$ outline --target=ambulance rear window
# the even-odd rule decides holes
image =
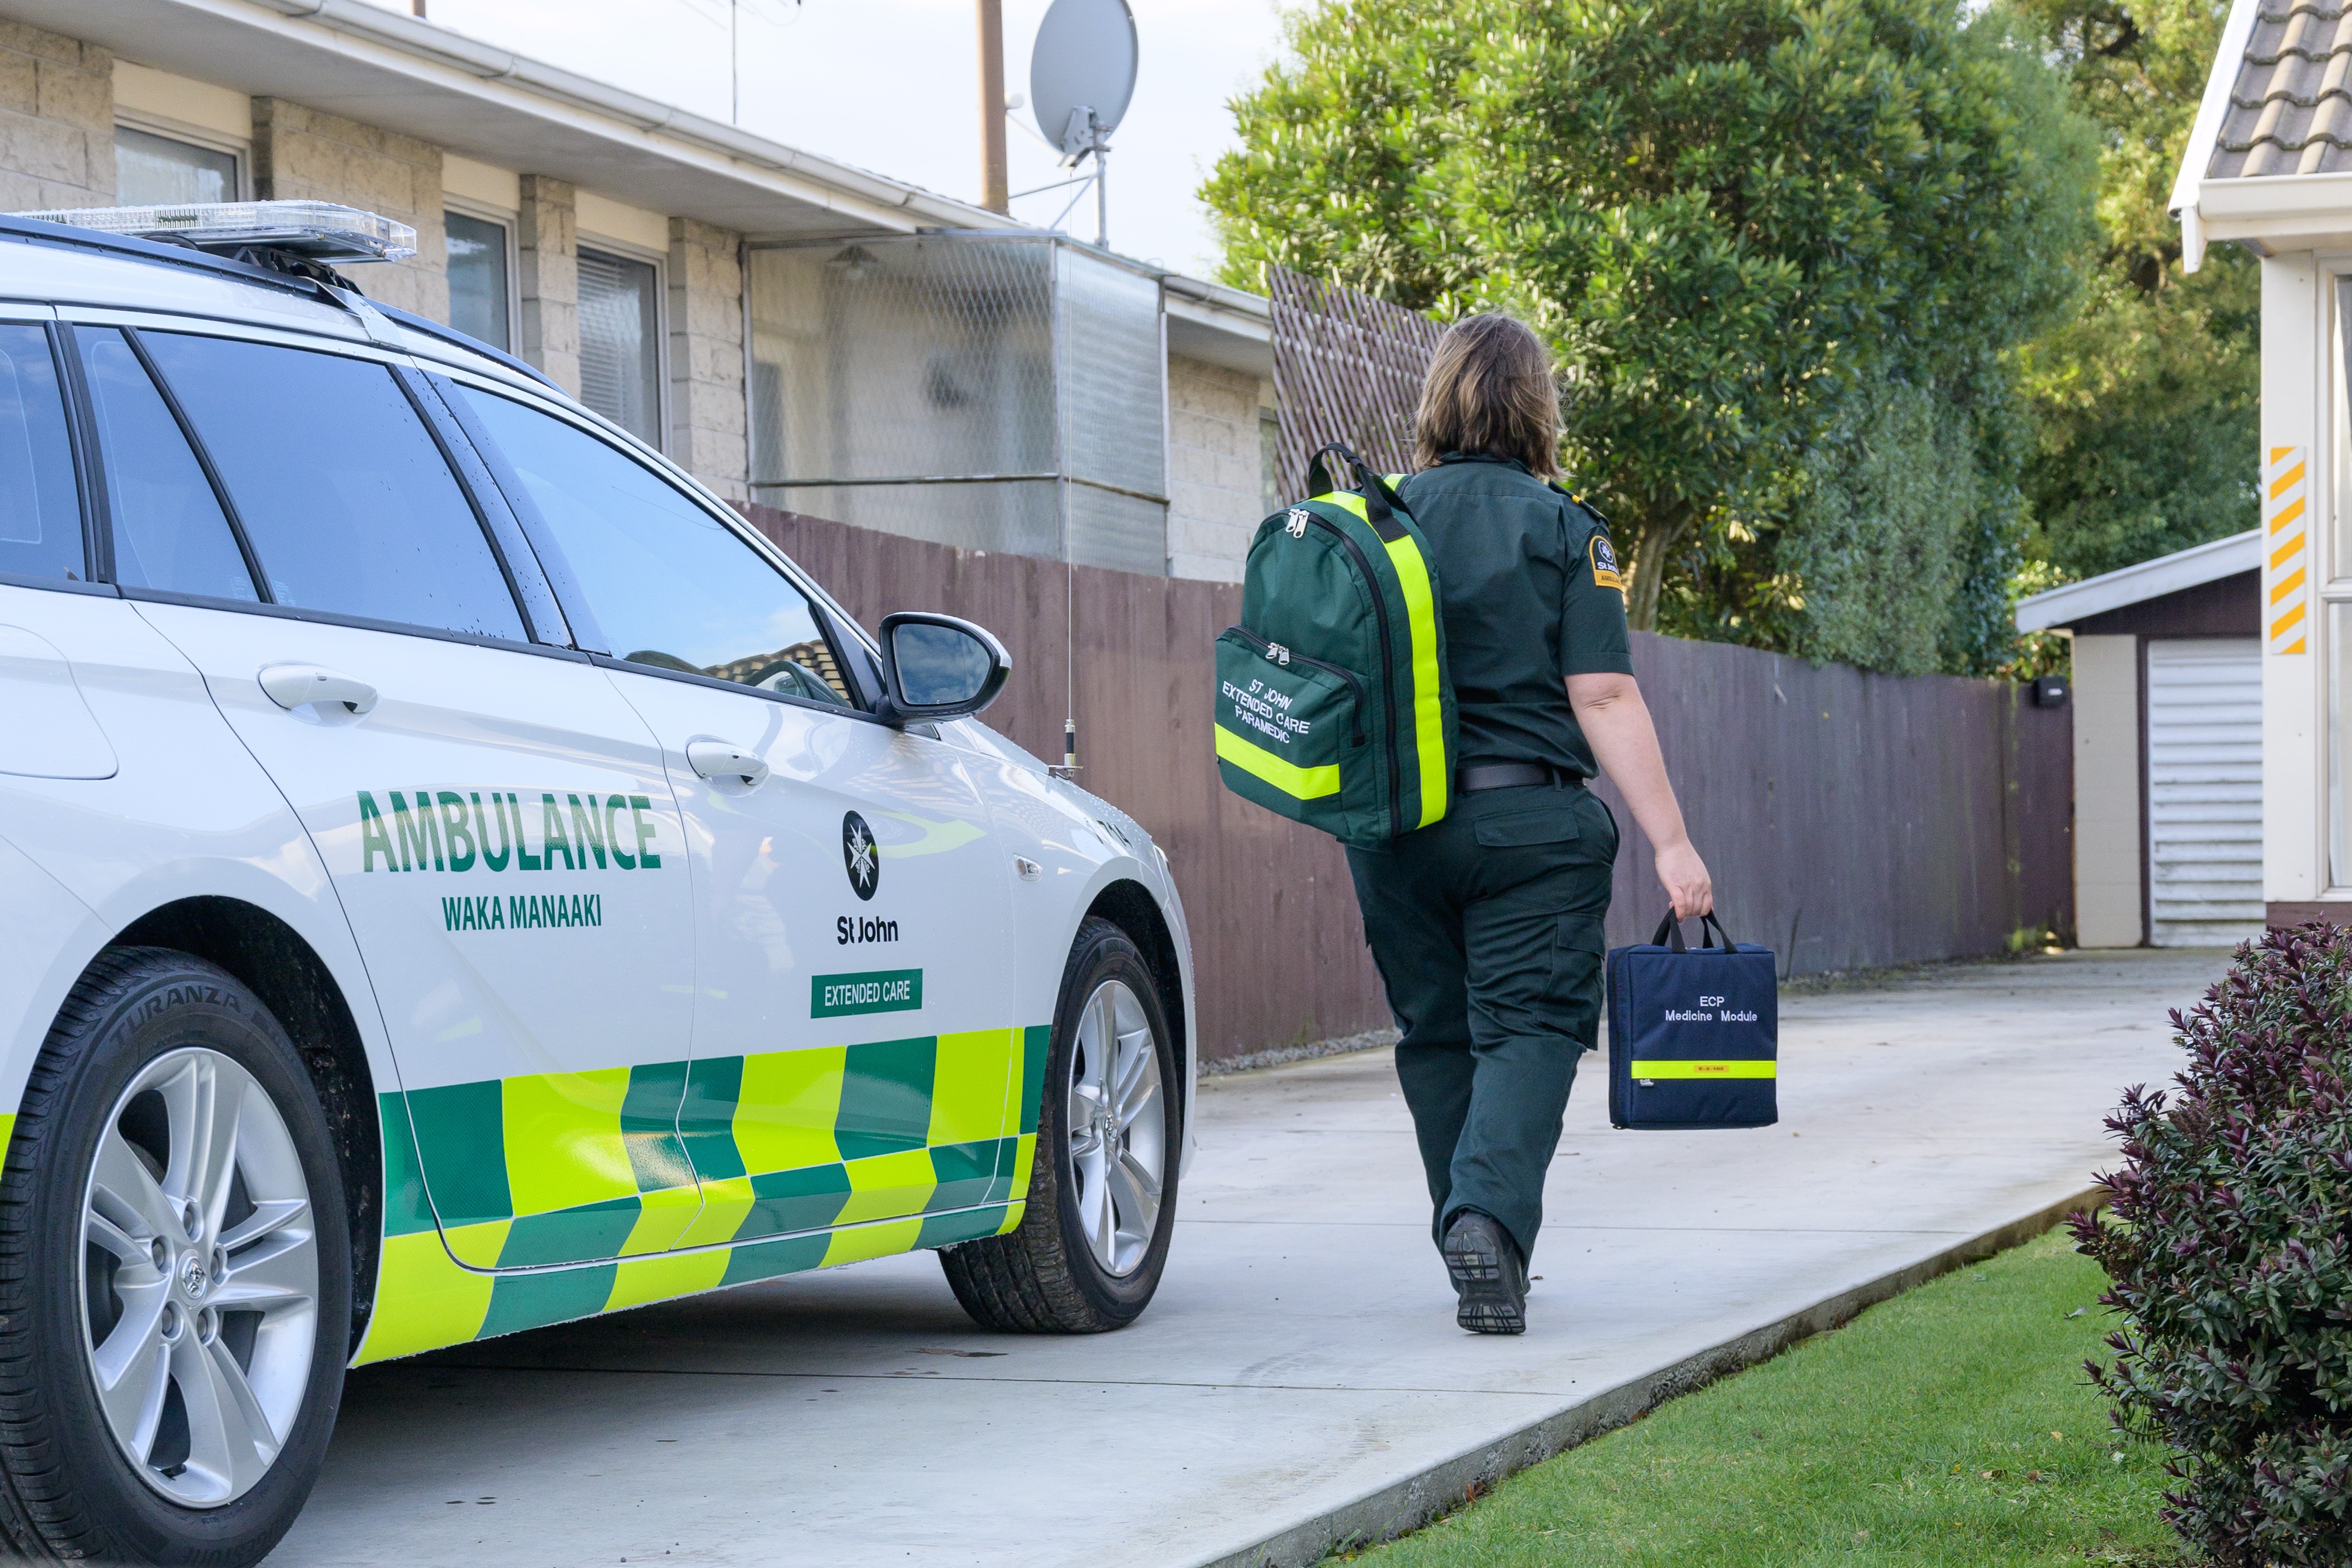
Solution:
[[[59,381],[46,331],[37,325],[0,325],[0,573],[38,580],[87,580],[79,503]]]

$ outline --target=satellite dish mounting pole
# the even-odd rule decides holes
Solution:
[[[982,206],[1001,214],[1009,214],[1009,185],[1005,125],[1006,113],[1002,14],[1002,0],[976,0],[982,170]]]
[[[1107,130],[1093,110],[1088,110],[1089,122],[1092,132],[1092,148],[1095,162],[1094,177],[1097,202],[1097,246],[1108,250],[1107,159],[1109,149]]]

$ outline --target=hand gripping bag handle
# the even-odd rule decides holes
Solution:
[[[1311,457],[1306,473],[1309,496],[1318,496],[1340,489],[1332,466],[1325,462],[1326,454],[1338,453],[1358,483],[1346,487],[1358,489],[1364,498],[1368,521],[1383,533],[1392,526],[1392,510],[1400,502],[1385,480],[1347,445],[1337,442],[1325,444]]]
[[[1674,952],[1688,952],[1682,931],[1682,925],[1670,907],[1652,938],[1651,946],[1669,946]],[[1711,912],[1699,917],[1702,925],[1702,948],[1717,946],[1725,951],[1736,951],[1736,946]],[[1711,943],[1706,938],[1710,929],[1716,940]]]

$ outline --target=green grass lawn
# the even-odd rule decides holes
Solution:
[[[1638,1422],[1513,1477],[1480,1500],[1401,1541],[1350,1556],[1382,1568],[1538,1563],[1780,1568],[1815,1563],[1948,1565],[1957,1568],[2095,1563],[2149,1565],[2179,1562],[2157,1512],[2165,1480],[2158,1450],[2113,1439],[2104,1400],[2087,1385],[2082,1367],[2112,1322],[2095,1302],[2104,1277],[2059,1231],[1922,1287],[1769,1363],[1663,1406]]]

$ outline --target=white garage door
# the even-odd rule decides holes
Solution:
[[[2260,935],[2263,928],[2261,779],[2261,666],[2259,641],[2253,639],[2151,640],[2147,645],[2147,720],[2151,940],[2158,946],[2222,946]]]

